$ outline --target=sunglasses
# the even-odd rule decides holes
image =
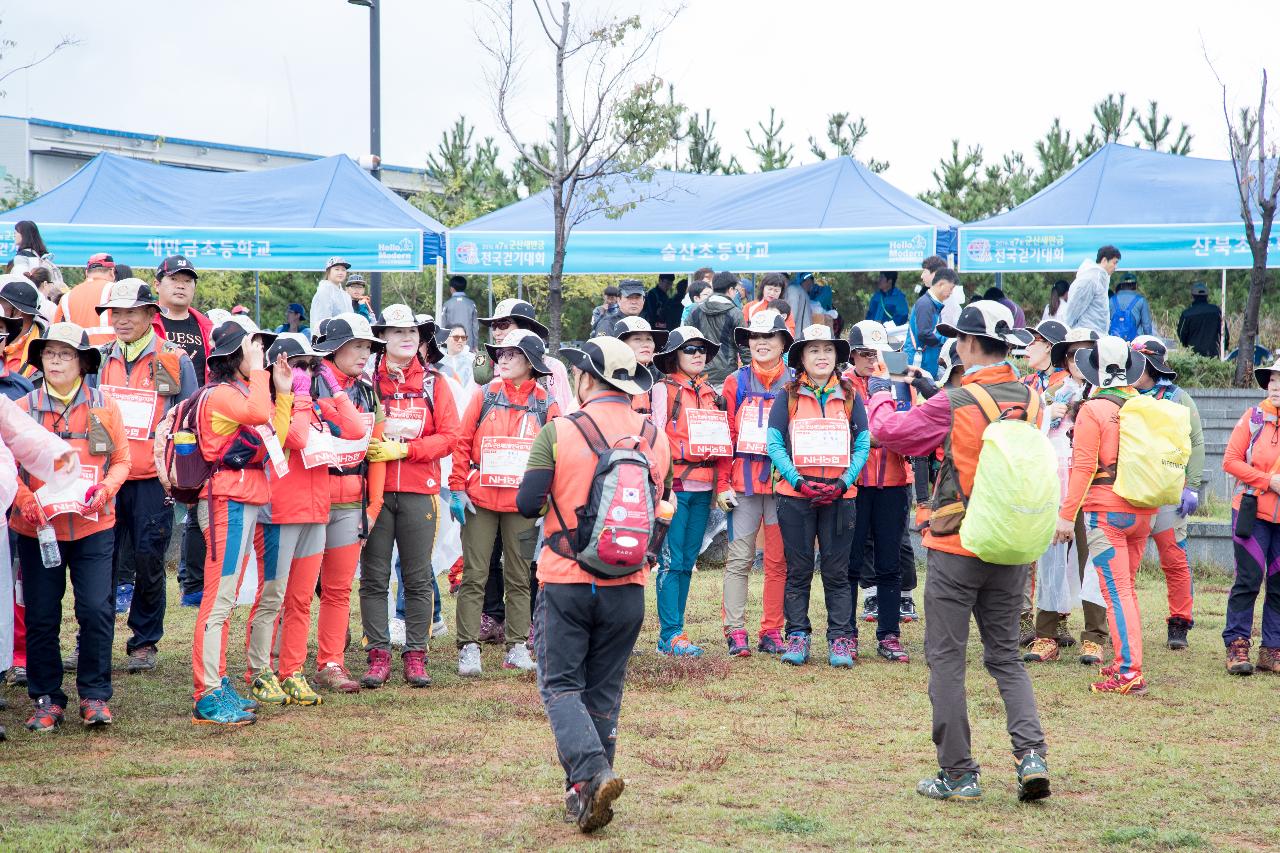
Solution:
[[[753,333],[749,333],[749,341],[766,340],[772,340],[778,334],[774,332],[760,333]]]
[[[469,338],[465,335],[450,335],[449,338],[450,340],[465,341]]]
[[[490,324],[490,328],[496,330],[501,331],[517,327],[514,321],[504,319],[494,321]]]
[[[698,354],[707,354],[707,347],[703,344],[688,344],[683,346],[679,350],[680,353],[691,356]]]
[[[518,356],[523,357],[523,352],[519,348],[509,347],[496,350],[497,360],[501,360],[505,358],[513,358]]]
[[[873,349],[858,348],[853,350],[853,355],[864,358],[876,358],[878,355],[877,351]]]

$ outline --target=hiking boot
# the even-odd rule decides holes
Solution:
[[[126,668],[129,673],[137,673],[154,670],[157,660],[157,650],[155,646],[148,644],[133,649],[129,654]]]
[[[263,704],[278,705],[282,706],[290,704],[291,699],[283,689],[275,673],[267,671],[255,677],[251,689],[251,694],[254,699]]]
[[[391,655],[389,651],[381,649],[370,649],[367,656],[367,669],[365,674],[361,679],[361,685],[366,688],[375,689],[386,683],[390,676],[391,668]]]
[[[703,649],[693,643],[684,632],[673,637],[668,641],[658,640],[656,652],[671,657],[702,657]]]
[[[68,655],[63,657],[63,666],[64,672],[76,672],[78,668],[78,658],[80,650],[79,637],[77,634],[73,651]]]
[[[477,639],[479,643],[495,644],[504,642],[505,632],[505,623],[497,621],[487,615],[482,615],[479,631],[477,635]]]
[[[1103,651],[1101,646],[1097,643],[1090,641],[1081,641],[1079,661],[1082,665],[1093,666],[1101,665]]]
[[[190,608],[199,608],[203,599],[203,590],[196,591],[182,594],[180,601],[180,606]]]
[[[862,621],[873,623],[878,621],[878,604],[876,595],[870,595],[865,597],[861,617]]]
[[[1246,638],[1238,638],[1228,644],[1226,652],[1226,668],[1229,673],[1239,675],[1252,675],[1254,667],[1250,660],[1251,641]]]
[[[344,667],[336,663],[329,663],[319,670],[315,676],[317,685],[323,688],[343,693],[358,693],[361,685],[352,678]]]
[[[283,692],[288,697],[289,703],[304,706],[314,706],[322,704],[323,700],[321,696],[314,691],[301,671],[287,677],[280,685]]]
[[[421,650],[407,651],[402,654],[402,667],[403,677],[406,683],[413,687],[425,687],[431,685],[431,678],[427,672],[426,667],[427,659],[425,651]]]
[[[79,703],[80,718],[83,726],[88,727],[95,727],[111,725],[114,721],[106,700],[96,699],[82,699]]]
[[[1023,662],[1035,662],[1042,663],[1060,660],[1060,645],[1056,640],[1051,638],[1037,637],[1023,655]]]
[[[467,643],[459,650],[458,667],[459,676],[470,677],[479,677],[482,673],[481,651],[478,643]]]
[[[910,663],[910,657],[902,647],[899,636],[891,634],[880,640],[877,645],[877,654],[891,663]]]
[[[1193,623],[1180,617],[1170,617],[1167,623],[1167,648],[1177,651],[1188,648],[1188,632]]]
[[[900,599],[900,605],[899,622],[908,623],[918,621],[919,617],[912,597],[908,594],[903,594]]]
[[[1054,639],[1059,646],[1065,648],[1069,648],[1076,645],[1076,639],[1071,633],[1068,625],[1067,620],[1063,619],[1058,625]]]
[[[746,631],[742,629],[737,629],[729,632],[726,636],[729,657],[747,657],[751,655],[751,651]]]
[[[1023,647],[1029,646],[1036,638],[1033,616],[1031,611],[1023,611],[1019,620],[1019,645]]]
[[[1037,751],[1031,750],[1020,760],[1016,760],[1018,787],[1018,801],[1023,802],[1029,802],[1050,796],[1049,774],[1046,761]]]
[[[240,710],[253,713],[258,711],[260,707],[259,702],[253,698],[241,696],[235,689],[229,677],[224,676],[221,681],[221,687],[228,700],[232,700]]]
[[[1141,695],[1147,693],[1147,685],[1141,673],[1132,673],[1125,675],[1116,673],[1107,677],[1104,681],[1091,683],[1090,690],[1094,693],[1112,693],[1126,695]]]
[[[134,590],[134,584],[128,583],[124,583],[116,587],[114,602],[114,611],[117,615],[128,613],[131,607]]]
[[[762,633],[759,637],[757,648],[760,653],[781,655],[785,652],[786,646],[780,632],[775,629],[771,629]]]
[[[982,794],[977,773],[966,772],[954,779],[946,771],[940,770],[936,776],[919,782],[916,789],[918,794],[936,800],[977,801],[981,799]]]
[[[851,668],[855,665],[857,658],[857,639],[840,637],[830,642],[829,649],[829,665],[838,668]]]
[[[63,723],[64,709],[60,706],[55,704],[50,696],[44,695],[34,701],[32,714],[26,722],[26,728],[34,733],[43,733],[50,732],[58,728]]]
[[[193,709],[192,722],[198,725],[218,725],[232,727],[244,726],[256,722],[257,716],[240,708],[238,702],[233,698],[228,696],[224,688],[220,687],[203,696],[197,701]]]
[[[1268,672],[1280,672],[1280,648],[1261,646],[1259,650],[1256,668],[1257,671]]]
[[[8,671],[5,677],[5,681],[8,686],[15,687],[22,687],[27,685],[27,671],[25,667],[19,666],[12,666]]]
[[[567,824],[577,824],[581,811],[581,802],[580,793],[583,783],[579,783],[571,786],[565,793],[565,805],[564,822]]]
[[[535,670],[536,666],[527,648],[524,644],[517,644],[507,651],[502,667],[505,669],[514,669],[527,672]]]
[[[786,649],[780,659],[783,663],[796,666],[804,665],[808,662],[810,651],[810,635],[802,631],[797,631],[788,635]]]
[[[446,623],[442,618],[438,621],[433,622],[430,631],[430,638],[433,639],[445,636],[448,634],[448,627]]]
[[[625,787],[624,780],[614,774],[612,770],[606,768],[590,780],[578,786],[578,794],[580,805],[577,822],[580,830],[584,833],[590,833],[607,825],[614,816],[611,804],[622,794]]]

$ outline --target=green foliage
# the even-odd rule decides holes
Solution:
[[[1186,349],[1170,350],[1167,360],[1170,368],[1177,373],[1177,382],[1180,386],[1192,388],[1211,388],[1230,387],[1233,383],[1235,368],[1234,362],[1223,361],[1216,358],[1208,358]]]
[[[705,174],[742,174],[743,170],[735,157],[731,157],[726,163],[722,158],[721,147],[715,139],[715,123],[711,116],[711,110],[707,107],[701,120],[696,113],[690,115],[686,131],[682,137],[676,137],[676,170]],[[687,160],[682,169],[678,159],[678,145],[681,138],[688,138],[687,153]]]
[[[856,121],[850,122],[848,113],[840,112],[829,115],[826,134],[828,142],[834,146],[836,156],[854,157],[856,149],[868,132],[865,120],[859,116]],[[828,151],[812,136],[808,136],[810,151],[821,160],[828,159]],[[879,173],[889,169],[889,162],[869,158],[866,165],[872,172]]]
[[[442,185],[439,192],[427,190],[415,195],[410,201],[448,227],[455,227],[517,200],[516,182],[497,165],[499,150],[492,137],[486,137],[480,144],[473,146],[474,128],[468,126],[465,116],[459,116],[450,131],[444,133],[435,153],[427,155],[427,170]]]
[[[4,176],[5,191],[4,195],[0,197],[0,212],[8,211],[34,200],[39,194],[33,182],[19,178],[11,173]]]
[[[759,171],[764,172],[788,168],[793,162],[793,146],[783,142],[781,137],[786,121],[776,119],[774,107],[770,107],[768,127],[762,122],[756,123],[762,136],[757,143],[753,138],[750,130],[746,131],[749,148],[758,157]]]

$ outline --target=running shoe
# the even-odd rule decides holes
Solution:
[[[254,698],[241,696],[234,687],[229,677],[224,676],[221,681],[221,687],[225,694],[228,700],[233,700],[241,710],[248,712],[257,712],[260,706],[259,702]]]
[[[368,667],[360,682],[364,688],[374,689],[381,687],[389,679],[391,668],[391,655],[389,651],[382,649],[370,649],[367,656]]]
[[[1045,798],[1050,796],[1049,775],[1046,760],[1035,750],[1031,750],[1019,760],[1015,759],[1017,771],[1018,789],[1018,801],[1027,802]]]
[[[459,651],[458,672],[460,676],[469,677],[479,677],[482,673],[481,651],[478,643],[466,643]]]
[[[126,668],[129,673],[137,673],[149,671],[155,668],[158,654],[156,646],[148,644],[137,647],[129,653]]]
[[[78,660],[80,649],[79,635],[77,634],[73,650],[70,654],[63,657],[63,666],[64,672],[76,672],[78,668]]]
[[[1081,642],[1080,649],[1079,661],[1082,665],[1091,666],[1096,666],[1101,664],[1103,651],[1102,646],[1095,642],[1086,640]]]
[[[446,623],[442,618],[438,621],[433,622],[430,632],[430,637],[433,639],[445,636],[448,634],[448,627]]]
[[[875,623],[878,619],[878,604],[876,595],[869,595],[864,598],[863,610],[860,618],[865,622]]]
[[[809,660],[811,639],[808,633],[801,631],[796,631],[788,635],[786,649],[780,659],[783,663],[796,666],[805,665]]]
[[[181,607],[194,608],[199,608],[203,599],[203,590],[196,591],[182,594],[180,601]]]
[[[853,668],[857,659],[857,650],[856,639],[840,637],[830,642],[829,649],[829,665],[838,668]]]
[[[1124,695],[1141,695],[1147,693],[1147,685],[1141,673],[1132,673],[1125,675],[1116,673],[1107,677],[1104,681],[1091,683],[1090,690],[1094,693],[1112,693]]]
[[[405,682],[413,687],[425,687],[431,685],[431,678],[426,669],[427,658],[425,651],[421,650],[407,651],[402,654],[402,671]]]
[[[505,624],[496,620],[486,614],[482,616],[479,631],[477,637],[478,642],[492,644],[503,643],[505,636]]]
[[[302,672],[298,672],[285,678],[281,685],[281,689],[288,698],[290,704],[295,704],[303,706],[314,706],[322,704],[323,699],[310,685]]]
[[[535,670],[536,665],[525,644],[520,643],[513,646],[506,653],[502,667],[506,669],[514,669],[527,672]]]
[[[362,686],[351,677],[345,668],[339,664],[331,662],[320,669],[315,676],[317,685],[326,689],[344,693],[358,693]]]
[[[283,706],[290,704],[291,698],[283,689],[275,673],[269,670],[258,675],[253,681],[251,689],[251,695],[258,703]]]
[[[8,671],[5,677],[5,681],[9,686],[16,687],[22,687],[27,685],[27,671],[25,667],[21,666],[12,666]]]
[[[910,659],[908,654],[902,646],[898,635],[891,634],[878,641],[877,648],[878,655],[892,663],[909,663]]]
[[[1060,660],[1061,647],[1055,638],[1037,637],[1022,656],[1024,662],[1033,662],[1042,663]]]
[[[33,711],[26,723],[26,728],[34,733],[46,733],[55,730],[62,724],[64,716],[64,710],[62,706],[55,704],[51,697],[46,694],[36,699],[33,704]]]
[[[228,695],[223,687],[219,687],[201,697],[196,703],[193,709],[192,722],[198,725],[218,725],[232,727],[244,726],[256,722],[257,716],[240,708],[236,699]]]
[[[726,641],[728,648],[728,654],[732,657],[747,657],[751,655],[751,650],[746,631],[742,629],[737,629],[729,632],[726,636]]]
[[[95,727],[111,725],[114,721],[113,716],[105,700],[97,699],[81,699],[79,703],[80,716],[82,724],[86,727]]]
[[[702,657],[703,649],[693,643],[684,632],[673,637],[668,641],[659,640],[656,649],[658,653],[672,657]]]
[[[757,646],[757,651],[767,654],[771,654],[782,655],[786,650],[786,646],[780,632],[776,629],[771,629],[760,634]]]
[[[1063,619],[1058,625],[1055,639],[1059,646],[1066,648],[1074,647],[1076,643],[1075,637],[1071,633],[1067,620]]]
[[[1251,641],[1246,638],[1237,638],[1228,645],[1226,651],[1226,668],[1229,673],[1244,676],[1251,675],[1255,669],[1250,659]]]
[[[577,823],[582,833],[591,833],[607,825],[612,819],[614,815],[611,805],[624,791],[625,783],[623,779],[615,775],[611,769],[605,769],[580,787],[578,792],[580,805]]]
[[[396,617],[389,619],[388,629],[388,633],[390,645],[394,648],[403,648],[406,641],[406,627],[405,620],[401,618]]]
[[[1188,633],[1193,623],[1180,617],[1170,617],[1167,623],[1167,637],[1166,646],[1171,650],[1179,651],[1189,647]]]
[[[1031,611],[1023,611],[1019,620],[1019,644],[1024,647],[1029,646],[1036,638],[1033,616]]]
[[[946,771],[940,770],[936,776],[919,782],[916,789],[918,794],[936,800],[969,802],[981,800],[982,795],[978,774],[969,771],[953,779]]]
[[[919,617],[912,596],[904,593],[900,599],[900,613],[899,618],[900,622],[908,623],[918,621]]]

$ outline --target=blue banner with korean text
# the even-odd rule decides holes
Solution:
[[[115,260],[144,271],[156,267],[164,258],[178,254],[185,255],[197,269],[278,271],[297,270],[323,271],[327,258],[340,255],[360,271],[419,271],[423,265],[423,233],[412,229],[296,229],[98,225],[41,223],[40,232],[56,263],[65,266],[82,266],[93,253],[108,252]],[[0,257],[8,258],[14,255],[13,222],[0,223]]]
[[[1242,222],[1214,224],[999,227],[963,226],[959,229],[958,265],[962,272],[1023,272],[1076,270],[1084,259],[1095,260],[1097,249],[1108,244],[1116,246],[1122,253],[1121,268],[1129,270],[1251,269],[1253,261]],[[1271,236],[1267,265],[1280,268],[1280,236]]]
[[[565,274],[681,273],[705,266],[744,272],[759,272],[808,269],[828,271],[918,269],[925,258],[935,253],[937,234],[933,226],[846,229],[754,230],[691,232],[571,232],[566,253]],[[549,274],[555,241],[551,232],[497,232],[464,229],[450,232],[448,239],[448,265],[451,272],[475,274]]]

